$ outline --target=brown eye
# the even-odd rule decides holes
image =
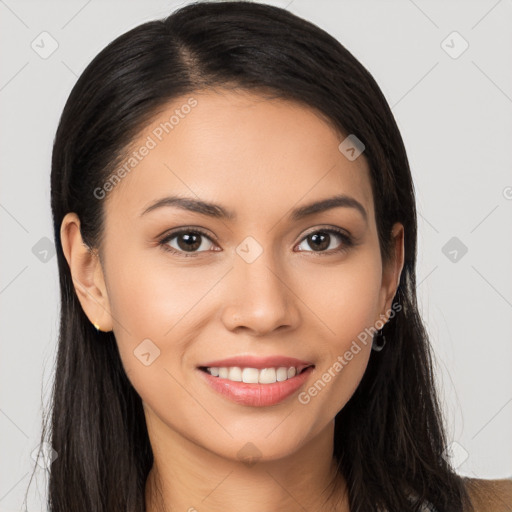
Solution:
[[[165,249],[173,253],[181,255],[186,257],[191,256],[196,256],[196,253],[204,252],[208,252],[208,244],[212,242],[210,238],[203,232],[195,230],[180,230],[182,231],[171,233],[159,242]],[[171,245],[171,242],[176,239],[175,246]],[[204,249],[199,251],[200,247]]]
[[[351,238],[344,233],[335,229],[324,229],[322,230],[318,230],[306,236],[301,243],[301,245],[306,242],[313,251],[305,251],[308,252],[315,252],[322,253],[327,252],[330,254],[344,251],[353,245]],[[335,241],[334,243],[332,238],[337,238],[342,241],[341,247],[336,247]],[[330,251],[326,250],[330,248]]]

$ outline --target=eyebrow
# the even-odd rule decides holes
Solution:
[[[224,219],[232,221],[236,219],[236,214],[228,209],[218,204],[201,200],[195,198],[178,196],[168,196],[154,202],[141,213],[142,216],[156,209],[164,207],[174,207],[219,219]],[[344,207],[356,209],[362,216],[366,223],[368,222],[368,215],[363,205],[353,197],[344,194],[340,194],[335,196],[311,203],[292,210],[288,217],[292,221],[297,221],[313,215],[319,213],[338,207]]]

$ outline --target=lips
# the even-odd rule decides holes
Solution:
[[[283,382],[275,382],[271,384],[261,384],[238,382],[231,381],[227,379],[213,376],[204,371],[197,371],[198,377],[217,393],[233,403],[240,405],[254,407],[263,407],[274,406],[288,399],[298,392],[305,384],[314,370],[314,366],[310,366],[299,374],[292,377]]]
[[[262,369],[267,368],[290,367],[296,367],[299,374],[304,368],[315,365],[311,362],[287,356],[273,356],[259,357],[246,355],[244,356],[236,356],[225,359],[206,362],[198,366],[198,368],[217,367],[230,367],[251,368]]]

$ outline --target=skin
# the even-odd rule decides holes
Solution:
[[[366,369],[371,350],[371,341],[307,404],[300,403],[296,394],[273,407],[253,407],[236,404],[215,392],[199,378],[196,367],[209,361],[236,355],[287,355],[316,364],[303,390],[309,388],[346,351],[361,332],[388,317],[403,266],[403,226],[397,223],[392,230],[394,254],[388,265],[382,266],[368,165],[363,155],[350,162],[337,148],[344,137],[316,111],[288,100],[272,99],[244,91],[212,90],[192,95],[199,102],[105,198],[105,238],[99,251],[89,251],[82,242],[77,215],[69,213],[62,222],[61,239],[80,302],[89,319],[104,331],[114,330],[125,372],[142,399],[155,461],[146,486],[147,510],[158,510],[152,491],[158,479],[167,510],[193,511],[260,510],[349,510],[344,478],[336,477],[332,455],[334,418],[354,393]],[[160,208],[141,216],[141,212],[158,198],[177,193],[218,203],[238,214],[236,221],[221,220],[171,207]],[[203,237],[195,258],[168,253],[158,243],[159,235],[172,229],[192,226],[205,229],[212,239]],[[355,208],[338,207],[295,222],[287,219],[289,210],[342,192],[357,199],[368,213],[367,223]],[[358,243],[345,251],[335,253],[345,242],[332,233],[329,245],[319,249],[306,236],[330,227],[346,229]],[[176,100],[142,131],[132,147],[140,147],[158,124],[187,101],[188,97]],[[236,248],[248,235],[254,238],[264,252],[250,264],[236,253]],[[143,365],[133,352],[148,337],[161,351],[150,366]],[[250,441],[261,457],[251,465],[237,454]],[[177,236],[167,244],[184,253],[184,245]],[[333,480],[335,494],[328,500],[326,486]]]

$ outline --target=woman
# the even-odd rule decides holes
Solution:
[[[413,185],[404,145],[386,100],[370,74],[340,43],[314,25],[274,6],[243,2],[192,3],[162,20],[145,23],[114,40],[90,63],[71,92],[57,129],[52,158],[52,208],[60,277],[62,311],[50,435],[51,446],[59,455],[50,468],[49,509],[53,511],[261,510],[362,511],[468,511],[480,505],[475,483],[459,477],[444,458],[447,445],[434,384],[429,343],[416,303],[416,211]],[[497,504],[506,505],[504,492],[491,492]]]

